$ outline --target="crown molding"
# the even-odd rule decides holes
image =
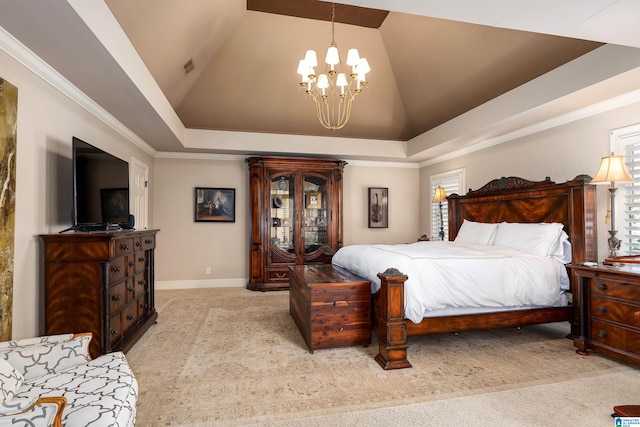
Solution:
[[[157,151],[134,133],[94,101],[65,78],[48,64],[9,33],[4,28],[0,27],[0,49],[30,71],[95,117],[104,123],[116,132],[151,156],[155,156]]]

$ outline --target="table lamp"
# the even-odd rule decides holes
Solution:
[[[446,200],[446,193],[444,188],[439,186],[435,189],[434,194],[432,201],[433,203],[437,202],[439,207],[440,223],[440,233],[439,231],[440,240],[444,240],[443,217],[442,206],[442,202]]]
[[[596,174],[591,183],[596,184],[603,184],[610,183],[610,226],[608,244],[610,252],[609,257],[613,258],[617,256],[617,251],[619,250],[621,242],[616,236],[617,232],[615,225],[615,198],[617,189],[616,182],[634,182],[634,179],[625,165],[623,156],[617,156],[611,153],[611,155],[602,158],[599,169]]]

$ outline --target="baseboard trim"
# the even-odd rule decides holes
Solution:
[[[222,279],[200,280],[187,280],[165,281],[155,281],[155,290],[161,290],[186,289],[217,288],[240,287],[245,287],[248,281],[246,278],[239,278],[237,279]]]

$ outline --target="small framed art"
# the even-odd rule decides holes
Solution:
[[[322,194],[317,192],[309,192],[305,194],[306,198],[306,208],[309,209],[320,209],[322,204]]]
[[[388,228],[388,188],[374,187],[370,187],[368,190],[368,228]]]
[[[235,189],[227,188],[217,188],[195,187],[195,222],[235,222]]]

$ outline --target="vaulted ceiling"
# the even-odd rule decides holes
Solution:
[[[157,0],[107,0],[107,4],[131,41],[185,126],[191,128],[314,135],[333,135],[333,131],[322,128],[316,117],[314,107],[299,85],[300,78],[296,73],[298,62],[309,48],[316,50],[321,61],[331,41],[331,3],[314,0],[216,0],[165,1],[158,4]],[[372,70],[368,76],[369,85],[355,102],[349,125],[334,134],[341,136],[406,141],[563,64],[599,46],[596,42],[465,23],[395,12],[383,13],[374,23],[374,28],[336,23],[335,40],[345,59],[347,49],[355,47],[367,58]],[[357,22],[359,17],[365,19],[377,10],[338,5],[335,19]],[[182,67],[190,59],[196,67],[186,75]],[[306,15],[323,19],[321,20],[284,15]]]
[[[632,0],[593,0],[570,3],[551,0],[343,0],[336,4],[335,40],[344,61],[346,50],[356,46],[371,66],[366,90],[356,99],[350,123],[339,131],[324,130],[316,119],[314,107],[298,84],[297,65],[307,49],[315,49],[321,59],[331,41],[331,2],[315,0],[45,0],[34,1],[0,0],[0,25],[64,77],[156,150],[234,153],[271,152],[270,144],[277,139],[258,135],[280,135],[283,141],[301,141],[278,150],[284,154],[316,153],[310,146],[321,141],[325,154],[352,157],[420,161],[523,128],[594,103],[639,89],[640,37],[634,17],[640,16],[640,3]],[[182,67],[190,60],[195,67],[187,75]],[[620,47],[601,52],[603,42]],[[306,140],[307,136],[329,137],[321,140]],[[506,101],[490,111],[484,107]]]

